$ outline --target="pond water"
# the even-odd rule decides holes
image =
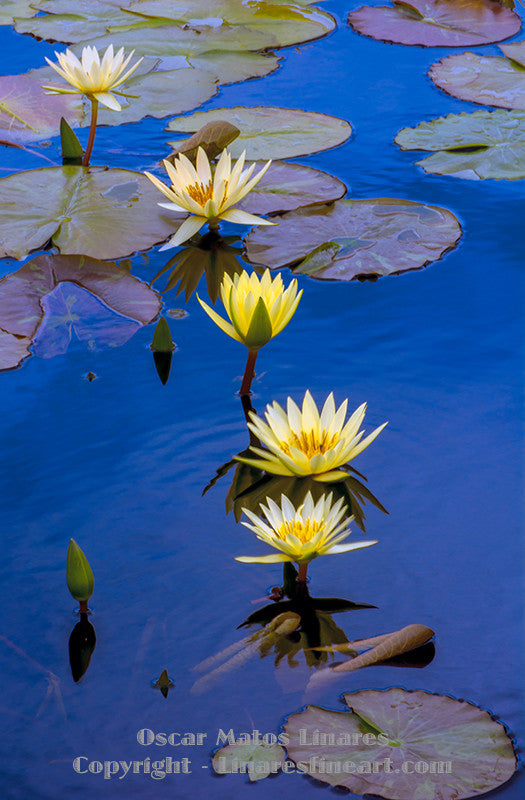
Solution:
[[[224,508],[234,469],[201,496],[217,469],[250,443],[238,392],[246,351],[212,324],[193,296],[186,302],[172,290],[164,295],[165,309],[186,308],[186,318],[167,318],[176,347],[168,384],[159,382],[149,347],[155,325],[139,327],[112,347],[104,328],[71,334],[54,330],[21,368],[2,373],[2,544],[0,568],[3,794],[10,799],[123,797],[127,798],[288,796],[316,800],[330,789],[301,775],[282,775],[250,785],[245,776],[214,776],[210,760],[218,730],[277,732],[285,717],[311,702],[337,710],[342,691],[399,686],[463,698],[493,712],[523,742],[522,697],[522,427],[523,189],[521,181],[471,181],[423,174],[414,152],[401,152],[392,141],[397,131],[425,119],[479,108],[441,93],[425,75],[431,63],[454,50],[389,45],[355,34],[345,23],[347,12],[361,3],[330,0],[322,7],[338,19],[338,30],[321,40],[283,51],[283,66],[271,76],[224,87],[203,109],[243,105],[282,105],[327,113],[352,121],[353,137],[341,147],[297,160],[338,176],[354,198],[399,197],[449,208],[460,220],[464,233],[457,247],[428,268],[370,282],[322,282],[298,275],[304,294],[291,325],[260,352],[251,401],[260,414],[271,400],[301,399],[307,388],[319,403],[333,389],[337,403],[348,397],[351,409],[367,401],[366,431],[388,419],[387,429],[354,462],[389,514],[366,505],[366,538],[378,539],[377,546],[334,558],[319,559],[310,566],[310,591],[317,597],[340,597],[378,607],[339,613],[334,619],[350,639],[366,638],[413,623],[426,624],[436,632],[434,659],[424,669],[379,665],[337,678],[317,692],[304,692],[310,671],[299,652],[293,666],[256,653],[197,692],[192,691],[199,663],[248,635],[236,627],[267,600],[268,588],[282,581],[281,566],[237,563],[234,556],[267,552]],[[71,536],[83,547],[95,574],[95,592],[90,604],[97,642],[87,674],[78,684],[72,680],[67,644],[76,619],[65,581],[65,553]],[[166,153],[164,121],[148,119],[136,124],[98,129],[96,152],[112,166],[148,170]],[[77,775],[70,764],[79,755],[95,761],[146,758],[191,758],[191,774],[168,776],[164,781],[137,774],[105,781],[100,774]],[[40,66],[57,48],[0,27],[4,74]],[[207,732],[206,745],[154,753],[137,742],[137,730]],[[156,249],[132,259],[132,274],[148,282],[171,256]],[[0,151],[2,175],[43,164],[12,148]],[[522,774],[491,794],[510,800],[524,796]],[[151,686],[165,668],[174,684],[166,699]],[[466,49],[497,55],[497,45]],[[22,265],[3,261],[2,276]],[[56,157],[57,139],[47,149]]]

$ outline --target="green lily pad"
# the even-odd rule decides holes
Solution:
[[[357,32],[379,40],[407,45],[436,46],[462,46],[486,44],[503,40],[517,33],[521,27],[520,16],[497,0],[411,0],[407,2],[400,0],[392,0],[394,6],[365,6],[349,14],[348,22]]]
[[[118,3],[107,0],[94,4],[88,0],[72,0],[66,3],[61,0],[34,0],[40,10],[50,13],[27,20],[17,20],[16,29],[22,33],[31,33],[39,38],[70,43],[86,41],[97,44],[97,37],[142,30],[148,37],[155,28],[162,28],[161,38],[177,39],[184,28],[192,29],[205,38],[208,50],[227,49],[219,44],[225,35],[240,46],[233,48],[254,50],[270,47],[289,46],[321,37],[335,28],[335,20],[328,14],[315,7],[257,2],[245,4],[240,0],[220,0],[216,2],[193,0],[177,7],[169,0],[122,0]]]
[[[35,0],[2,0],[0,8],[0,25],[12,25],[16,17],[31,17],[36,14],[36,10],[31,5]]]
[[[433,155],[417,162],[427,173],[446,175],[476,180],[488,178],[514,180],[525,178],[525,112],[498,110],[455,114],[421,123],[416,128],[405,128],[397,134],[395,141],[403,150],[415,150],[438,151]]]
[[[250,262],[274,269],[293,265],[296,272],[320,279],[337,280],[351,280],[357,278],[374,278],[421,268],[438,259],[447,251],[455,246],[461,235],[461,228],[455,216],[446,209],[394,198],[376,198],[359,200],[341,199],[330,205],[302,208],[274,219],[278,223],[275,227],[254,229],[245,239],[247,257]]]
[[[78,338],[114,346],[127,340],[139,327],[152,321],[160,313],[161,301],[156,292],[115,263],[103,262],[77,255],[63,256],[44,254],[28,262],[18,270],[0,279],[0,370],[16,368],[30,354],[29,347],[37,340],[37,354],[47,357],[66,351],[74,328]]]
[[[11,141],[22,142],[34,141],[58,135],[61,117],[68,119],[71,126],[79,126],[83,109],[74,95],[46,95],[41,85],[41,81],[28,73],[24,75],[8,76],[0,76],[0,137]]]
[[[267,106],[222,108],[206,112],[197,112],[191,115],[174,119],[169,122],[167,130],[193,133],[209,122],[219,120],[227,120],[239,128],[240,134],[229,150],[237,158],[245,149],[247,160],[288,158],[322,151],[340,145],[350,137],[352,130],[350,124],[342,119],[314,112]],[[176,147],[180,147],[181,141],[169,143]]]
[[[68,166],[33,170],[11,175],[0,180],[0,202],[2,206],[0,221],[0,258],[20,258],[51,243],[63,254],[79,253],[93,258],[108,259],[123,258],[137,250],[144,250],[165,239],[176,230],[184,216],[162,211],[158,205],[158,191],[144,175],[128,170],[87,168]]]
[[[344,786],[356,795],[371,794],[392,800],[461,800],[489,792],[509,780],[517,768],[517,761],[512,741],[503,725],[495,720],[490,713],[466,701],[422,691],[408,691],[397,687],[384,690],[365,690],[344,694],[343,699],[352,711],[340,712],[309,705],[304,711],[290,716],[283,729],[289,738],[287,748],[289,757],[306,767],[307,774],[332,786]],[[374,764],[380,764],[379,769],[373,769]],[[318,744],[313,744],[315,734]]]
[[[296,209],[300,207],[318,203],[327,203],[343,197],[346,192],[346,186],[338,179],[324,172],[298,164],[292,164],[274,160],[266,173],[252,190],[236,207],[257,215],[272,214]]]
[[[448,93],[463,100],[485,105],[502,107],[508,109],[518,109],[525,110],[525,41],[499,47],[507,57],[486,57],[469,52],[444,58],[433,64],[428,74],[436,85]]]
[[[214,756],[212,763],[214,771],[220,775],[240,772],[242,768],[246,770],[251,781],[256,781],[266,778],[271,774],[279,771],[286,758],[285,750],[279,744],[253,743],[240,743],[229,744],[217,751]]]

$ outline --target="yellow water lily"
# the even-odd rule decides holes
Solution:
[[[97,101],[111,109],[117,111],[121,111],[121,106],[113,93],[117,87],[124,83],[137,68],[143,59],[139,59],[131,68],[124,72],[132,57],[134,51],[125,57],[124,48],[120,48],[115,55],[113,45],[109,44],[101,60],[97,49],[93,46],[84,46],[80,59],[68,49],[63,53],[55,52],[59,64],[54,63],[46,57],[47,63],[63,78],[69,83],[72,88],[49,86],[43,86],[49,93],[70,94],[84,94],[88,99]]]
[[[261,278],[254,272],[250,275],[246,270],[233,276],[225,275],[221,284],[220,295],[230,322],[228,322],[197,296],[200,304],[213,321],[227,334],[250,349],[258,349],[283,330],[294,314],[302,294],[302,290],[298,292],[298,284],[296,279],[292,280],[289,286],[285,289],[280,272],[272,279],[270,271],[266,269]]]
[[[292,399],[288,398],[286,411],[276,402],[266,407],[266,424],[252,410],[248,427],[268,449],[263,449],[252,445],[250,449],[261,459],[237,457],[238,460],[273,474],[292,476],[310,476],[319,481],[334,481],[344,479],[349,473],[341,468],[366,448],[386,426],[386,421],[363,439],[364,431],[359,430],[365,416],[366,402],[357,408],[345,424],[348,400],[344,401],[336,411],[333,393],[329,395],[320,413],[309,391],[306,391],[301,410]]]
[[[224,148],[214,169],[211,166],[205,151],[199,146],[197,153],[195,167],[184,154],[178,154],[173,165],[167,159],[163,162],[172,184],[170,188],[149,172],[144,173],[168,199],[170,203],[158,203],[159,206],[178,212],[188,212],[192,215],[185,220],[171,239],[160,249],[164,250],[178,246],[198,232],[204,224],[209,223],[214,227],[221,219],[235,223],[253,225],[271,225],[275,223],[232,207],[246,196],[264,175],[271,164],[271,160],[252,178],[255,163],[243,171],[245,160],[245,150],[233,166],[230,153]]]
[[[296,562],[300,565],[299,579],[304,579],[306,575],[306,566],[313,559],[322,555],[338,554],[374,545],[378,541],[372,540],[341,544],[350,534],[349,526],[354,517],[345,516],[348,510],[342,498],[333,504],[333,494],[323,495],[315,504],[309,491],[303,503],[296,509],[292,503],[285,495],[281,495],[281,507],[270,498],[266,498],[267,506],[260,504],[265,517],[266,522],[248,509],[243,508],[243,512],[250,521],[241,523],[253,531],[260,540],[281,552],[275,554],[256,556],[238,556],[236,560],[245,563],[261,563]]]

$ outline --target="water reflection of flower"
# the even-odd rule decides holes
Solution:
[[[364,431],[359,430],[366,411],[366,403],[361,404],[345,423],[348,402],[346,399],[336,410],[333,393],[329,395],[320,413],[309,391],[306,391],[301,410],[292,399],[288,398],[286,411],[276,402],[268,406],[265,413],[266,423],[251,411],[248,427],[265,446],[267,450],[251,445],[251,449],[260,459],[237,457],[243,462],[273,474],[304,477],[310,475],[317,481],[330,482],[344,479],[348,472],[345,466],[374,440],[387,423],[384,423],[363,439]]]

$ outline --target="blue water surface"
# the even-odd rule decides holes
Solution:
[[[400,152],[392,140],[400,128],[442,115],[479,108],[441,93],[426,75],[429,65],[453,49],[392,46],[356,34],[345,24],[346,14],[361,3],[330,0],[322,8],[338,17],[339,29],[322,40],[284,51],[282,68],[265,78],[223,88],[203,109],[240,105],[281,105],[332,114],[352,122],[353,138],[338,148],[297,160],[339,176],[353,197],[399,197],[449,208],[460,220],[464,233],[458,247],[429,268],[372,282],[322,282],[299,276],[304,295],[292,323],[260,353],[252,401],[259,413],[272,400],[300,399],[308,388],[319,403],[332,391],[353,408],[367,401],[366,431],[388,420],[386,431],[354,462],[390,515],[367,505],[367,537],[379,540],[374,547],[311,564],[311,593],[373,604],[379,608],[337,614],[336,621],[352,640],[422,622],[436,631],[436,658],[424,669],[376,666],[337,679],[317,693],[304,693],[309,674],[300,655],[295,669],[255,654],[200,695],[191,692],[197,664],[248,634],[236,629],[281,578],[280,566],[238,564],[234,556],[267,552],[224,508],[232,471],[202,497],[203,489],[221,465],[249,444],[238,392],[246,351],[213,325],[192,296],[184,320],[168,319],[177,348],[168,385],[160,385],[149,348],[155,325],[142,328],[120,348],[97,348],[73,338],[68,351],[53,358],[31,357],[19,369],[1,374],[1,487],[3,531],[0,561],[3,795],[11,800],[74,798],[272,798],[279,794],[316,800],[330,789],[301,775],[283,775],[251,785],[245,776],[213,776],[210,759],[219,729],[277,731],[287,715],[312,702],[338,710],[342,691],[399,686],[463,698],[490,710],[522,741],[522,444],[523,181],[472,181],[423,174],[414,152]],[[67,642],[76,620],[65,580],[65,554],[71,536],[84,548],[96,576],[95,593],[90,604],[98,642],[88,671],[79,685],[71,679]],[[166,152],[164,121],[149,119],[137,124],[99,129],[96,148],[112,166],[150,170]],[[191,758],[191,773],[159,780],[140,774],[105,781],[102,775],[74,773],[71,762],[78,756],[101,760],[160,758]],[[41,66],[56,48],[0,27],[4,74]],[[207,732],[204,747],[148,748],[137,743],[137,730]],[[155,251],[133,258],[132,272],[148,282],[171,255]],[[2,174],[28,166],[28,154],[2,149]],[[523,797],[521,774],[491,794],[504,800]],[[150,685],[165,667],[175,684],[166,699]],[[173,290],[164,296],[167,310],[185,305]],[[467,49],[496,56],[497,45]],[[46,150],[56,158],[59,144],[54,139]],[[2,275],[21,265],[2,262]],[[92,383],[82,377],[90,370],[98,376]]]

